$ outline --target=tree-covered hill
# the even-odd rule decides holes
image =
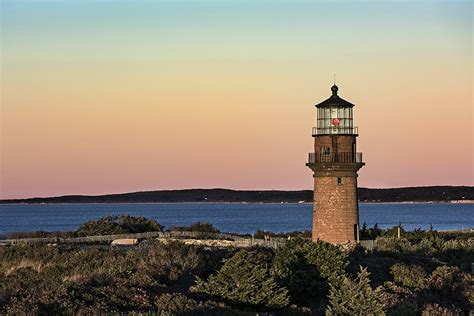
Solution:
[[[225,202],[276,203],[284,202],[295,203],[300,201],[311,202],[313,194],[311,190],[288,191],[276,190],[268,190],[250,191],[223,189],[220,188],[216,189],[195,189],[150,191],[92,196],[80,195],[71,195],[55,197],[42,197],[23,199],[18,199],[0,200],[0,203],[122,203],[161,203],[188,202]],[[415,187],[380,189],[359,188],[359,200],[365,202],[426,202],[430,201],[437,202],[447,202],[455,200],[474,200],[474,187],[464,186],[432,186],[428,187]]]

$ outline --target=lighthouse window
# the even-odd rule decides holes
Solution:
[[[322,152],[323,156],[330,156],[330,147],[322,147]]]
[[[337,184],[340,185],[342,184],[342,179],[343,178],[339,177],[337,179]]]

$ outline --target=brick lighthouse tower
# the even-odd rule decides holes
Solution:
[[[312,237],[313,241],[321,240],[333,243],[341,243],[347,241],[358,240],[359,224],[357,182],[357,172],[364,164],[362,160],[362,153],[356,153],[356,138],[358,134],[358,128],[353,126],[353,104],[343,99],[338,96],[338,87],[334,84],[331,88],[332,96],[326,100],[316,105],[317,111],[317,126],[313,128],[314,146],[314,152],[309,154],[309,161],[306,165],[314,171],[314,193]]]

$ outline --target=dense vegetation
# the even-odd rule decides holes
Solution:
[[[87,196],[75,195],[56,197],[22,199],[0,200],[0,203],[138,203],[179,202],[271,202],[277,203],[284,202],[295,203],[301,201],[311,202],[313,198],[313,191],[308,190],[294,191],[266,190],[268,191],[242,191],[223,189],[190,189],[186,190],[172,190],[137,192],[96,196]],[[428,187],[414,187],[381,189],[359,188],[358,193],[359,201],[371,201],[375,202],[432,201],[474,200],[474,187],[464,186],[432,186]]]
[[[189,231],[205,233],[216,234],[221,232],[212,225],[212,224],[204,222],[197,222],[195,223],[194,223],[189,226],[173,226],[172,225],[171,230],[176,231]]]
[[[5,236],[12,239],[19,238],[32,238],[55,237],[66,238],[88,236],[97,236],[121,234],[126,234],[163,231],[163,226],[154,220],[139,216],[122,215],[118,216],[109,216],[98,219],[89,221],[81,225],[76,231],[62,232],[51,232],[39,231],[20,233],[12,233]]]
[[[463,236],[445,235],[432,231],[405,232],[400,240],[391,236],[394,230],[381,230],[377,228],[378,240],[374,252],[358,247],[339,247],[322,242],[314,243],[300,237],[290,238],[285,246],[277,249],[257,247],[241,249],[229,248],[209,248],[187,245],[177,242],[142,241],[137,247],[116,248],[105,245],[75,246],[67,245],[26,245],[0,246],[0,313],[100,313],[104,312],[139,313],[162,312],[166,315],[175,314],[253,315],[257,312],[270,312],[285,315],[419,315],[423,313],[438,313],[442,315],[461,315],[473,308],[474,301],[473,276],[469,273],[474,257],[474,240]],[[143,227],[146,219],[118,221],[121,226]],[[212,225],[200,223],[193,227],[210,232]],[[106,227],[115,230],[116,219],[108,218]],[[97,231],[90,222],[82,226]]]
[[[109,216],[94,221],[90,221],[80,226],[76,233],[79,236],[95,236],[116,234],[139,233],[157,231],[163,231],[163,226],[158,223],[157,221],[135,216],[125,215],[119,216]]]

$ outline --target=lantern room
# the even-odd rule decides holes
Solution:
[[[317,127],[313,127],[313,135],[330,135],[334,134],[343,135],[358,135],[357,127],[353,127],[353,113],[352,109],[355,105],[339,97],[337,93],[339,88],[334,84],[331,88],[332,96],[326,100],[316,105],[317,109]]]

